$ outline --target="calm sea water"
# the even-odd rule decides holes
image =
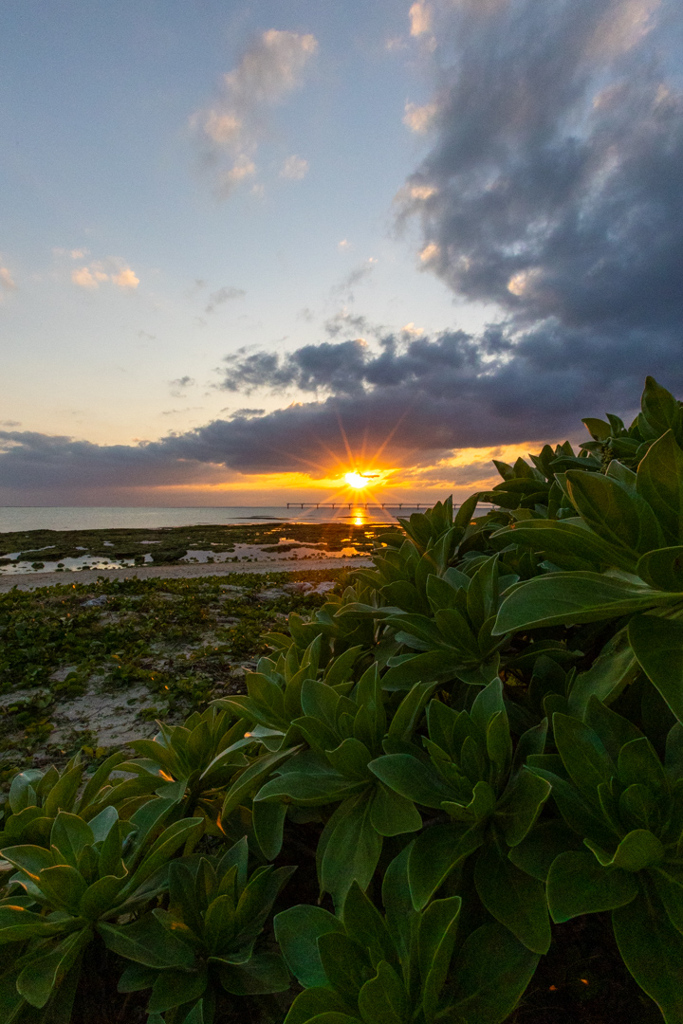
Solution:
[[[214,525],[267,522],[328,522],[337,520],[356,525],[394,522],[396,516],[406,517],[417,510],[417,506],[387,509],[376,506],[345,505],[336,507],[300,508],[282,506],[214,507],[0,507],[0,533],[39,529],[70,530],[129,528],[150,528],[195,525]],[[420,510],[430,507],[430,503],[422,503]]]

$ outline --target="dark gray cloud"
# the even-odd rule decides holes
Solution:
[[[498,303],[518,324],[529,325],[551,320],[562,329],[589,327],[597,343],[601,332],[670,331],[683,312],[683,99],[674,67],[680,69],[682,19],[672,0],[551,0],[541,5],[534,0],[514,0],[494,5],[457,4],[441,29],[441,87],[435,102],[433,147],[402,193],[403,217],[417,215],[423,224],[425,265],[462,297]]]
[[[680,345],[680,336],[644,336],[630,348],[617,338],[595,336],[587,328],[573,330],[570,350],[565,332],[555,340],[551,332],[538,328],[520,335],[494,328],[477,338],[458,331],[406,341],[404,336],[385,335],[381,345],[363,346],[354,341],[304,347],[282,358],[263,353],[244,357],[232,365],[241,390],[246,390],[258,355],[258,381],[276,390],[293,384],[304,389],[328,391],[328,397],[261,414],[259,409],[246,409],[198,428],[134,446],[104,446],[28,432],[0,431],[6,450],[0,457],[0,488],[52,487],[93,488],[112,485],[150,487],[204,479],[206,471],[218,468],[244,473],[303,471],[322,477],[341,469],[348,461],[346,442],[354,453],[371,455],[383,448],[382,461],[388,465],[424,466],[454,449],[561,438],[576,433],[580,416],[634,409],[646,372],[652,372],[673,391],[683,392],[683,363],[672,358]]]
[[[244,297],[246,294],[246,290],[230,286],[225,286],[210,295],[208,304],[205,308],[205,312],[209,314],[214,312],[217,306],[221,305],[228,301]]]

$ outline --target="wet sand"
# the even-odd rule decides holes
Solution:
[[[307,559],[285,562],[264,559],[244,564],[236,563],[209,564],[205,563],[134,567],[129,568],[82,570],[75,572],[33,572],[0,576],[0,593],[7,593],[15,587],[19,590],[28,591],[56,585],[75,584],[93,584],[101,577],[108,579],[149,578],[193,579],[198,577],[221,576],[238,573],[296,572],[300,571],[367,567],[373,564],[370,557],[362,557]]]

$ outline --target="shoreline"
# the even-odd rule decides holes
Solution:
[[[186,579],[211,576],[225,576],[233,574],[264,574],[272,572],[297,572],[301,571],[364,567],[373,566],[371,557],[342,557],[323,559],[300,559],[298,563],[269,560],[253,562],[247,564],[231,563],[214,564],[207,563],[133,567],[117,569],[101,569],[60,572],[44,572],[16,573],[0,576],[0,594],[11,592],[15,587],[22,592],[58,585],[82,583],[89,584],[96,583],[98,578],[113,579],[138,578],[142,579],[157,578]]]

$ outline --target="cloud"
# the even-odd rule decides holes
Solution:
[[[338,249],[342,251],[352,248],[352,244],[345,238],[338,243]]]
[[[432,24],[431,11],[430,7],[422,0],[417,0],[411,7],[409,11],[410,25],[410,32],[411,36],[416,37],[431,31]]]
[[[209,302],[205,309],[206,314],[214,313],[216,307],[228,301],[246,296],[246,290],[230,286],[224,286],[209,296]]]
[[[74,269],[71,273],[71,279],[74,284],[86,290],[97,290],[101,284],[108,282],[123,290],[133,290],[137,288],[140,282],[134,271],[120,260],[115,258],[111,258],[104,263],[99,261]],[[81,256],[74,256],[75,259]]]
[[[139,284],[139,279],[133,271],[128,266],[110,277],[111,281],[118,287],[122,289],[136,289]]]
[[[15,291],[17,287],[8,268],[4,266],[0,266],[0,288],[6,291]]]
[[[235,68],[223,76],[219,95],[210,107],[195,112],[190,119],[191,128],[199,140],[207,167],[214,173],[217,193],[222,198],[226,198],[257,173],[255,158],[260,141],[267,132],[267,110],[277,105],[302,84],[305,69],[318,49],[317,41],[313,35],[272,29],[261,34],[243,55]],[[303,178],[308,163],[293,155],[285,164],[283,177]]]
[[[428,103],[421,106],[411,102],[405,104],[404,112],[403,123],[412,131],[418,134],[426,134],[432,126],[438,111],[438,107],[436,103]]]
[[[92,495],[95,490],[178,485],[234,474],[305,472],[321,478],[340,470],[348,461],[346,443],[352,452],[371,455],[381,449],[381,465],[425,470],[425,479],[440,479],[428,467],[445,467],[463,449],[526,444],[578,435],[580,415],[604,415],[605,410],[632,413],[648,371],[677,394],[683,393],[680,333],[676,324],[668,335],[642,334],[638,339],[606,334],[596,338],[590,327],[574,328],[570,337],[544,326],[523,330],[498,324],[477,335],[454,330],[430,336],[401,331],[364,344],[359,339],[301,347],[287,354],[238,352],[226,362],[223,389],[238,395],[264,388],[283,395],[289,388],[312,398],[264,413],[259,409],[243,409],[194,429],[136,445],[100,446],[68,438],[8,430],[0,431],[0,493],[8,499],[19,494],[63,494],[66,487]],[[468,479],[455,472],[456,465],[478,465],[475,455],[453,463],[455,479],[464,486]],[[487,470],[471,470],[477,480],[486,480]]]
[[[302,180],[308,172],[309,164],[307,160],[295,155],[291,155],[285,161],[280,171],[280,177],[291,180]]]
[[[261,408],[242,408],[230,413],[229,417],[230,419],[241,418],[251,418],[260,416],[264,414],[265,410]]]
[[[187,387],[192,386],[196,383],[194,378],[187,375],[178,378],[170,381],[171,386],[178,388],[183,388]]]
[[[440,36],[432,148],[399,195],[400,222],[417,217],[423,231],[422,264],[462,298],[488,303],[521,329],[534,329],[536,337],[552,338],[551,352],[562,342],[571,366],[569,347],[575,330],[596,346],[621,336],[625,352],[635,352],[653,337],[656,351],[669,345],[675,323],[683,320],[683,291],[679,282],[683,259],[683,97],[675,70],[681,59],[681,36],[670,29],[680,18],[672,0],[559,0],[540,6],[533,0],[511,0],[483,6],[464,2],[452,5]]]
[[[94,290],[98,289],[101,282],[109,280],[109,275],[98,269],[91,269],[87,267],[82,267],[73,271],[71,275],[71,281],[79,287],[89,290]]]
[[[323,326],[326,333],[329,337],[336,337],[343,332],[350,334],[370,331],[372,328],[365,316],[358,314],[352,314],[345,310],[342,310],[326,320]]]
[[[376,267],[377,261],[376,257],[371,257],[347,273],[344,277],[337,285],[333,287],[332,292],[345,297],[346,301],[353,302],[355,298],[354,290],[355,286],[368,279]]]

